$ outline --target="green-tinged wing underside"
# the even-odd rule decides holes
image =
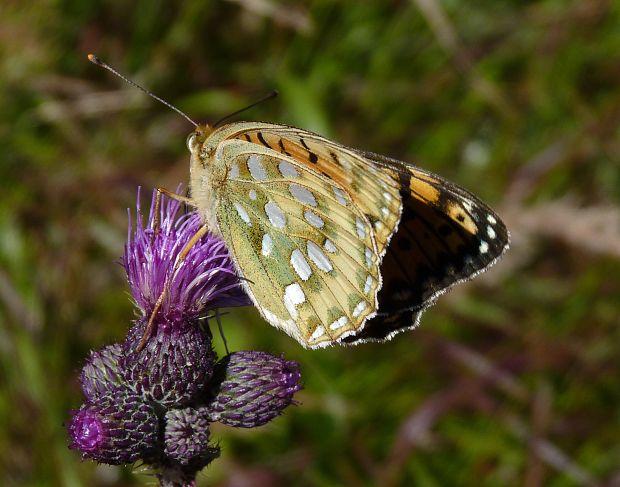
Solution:
[[[225,183],[218,191],[219,203],[217,209],[218,226],[238,268],[242,272],[246,289],[265,319],[310,348],[325,346],[356,332],[368,318],[374,316],[377,306],[376,295],[380,286],[379,257],[369,221],[339,184],[290,157],[242,140],[230,140],[222,143],[218,151],[229,169]]]
[[[381,271],[383,286],[379,294],[377,315],[366,322],[363,330],[344,339],[348,343],[387,339],[398,332],[416,326],[423,310],[435,301],[438,296],[457,283],[470,279],[493,264],[508,247],[508,232],[500,218],[486,205],[468,191],[414,165],[375,154],[348,148],[315,134],[292,127],[262,124],[257,128],[245,131],[241,136],[246,140],[294,157],[313,169],[340,183],[371,223],[379,254],[383,256]]]
[[[398,172],[378,166],[358,152],[313,133],[298,128],[269,124],[260,124],[259,128],[252,128],[244,131],[236,137],[288,156],[306,166],[309,171],[313,171],[338,184],[345,190],[355,205],[366,217],[372,226],[373,235],[380,255],[384,255],[386,247],[398,224],[401,213],[400,184]]]

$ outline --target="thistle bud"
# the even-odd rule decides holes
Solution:
[[[104,347],[101,351],[91,352],[89,357],[80,374],[80,383],[84,394],[88,400],[94,400],[99,396],[108,393],[122,384],[122,379],[119,373],[119,361],[122,351],[120,344],[114,344]]]
[[[83,458],[90,458],[102,463],[117,465],[131,463],[139,459],[148,458],[157,446],[157,439],[158,419],[152,406],[143,401],[141,397],[123,388],[118,388],[86,403],[79,410],[75,411],[67,426],[70,437],[70,447],[81,452]]]
[[[217,364],[215,377],[209,391],[212,397],[208,407],[208,414],[211,421],[217,421],[232,426],[249,428],[263,425],[283,412],[285,408],[293,402],[293,395],[302,388],[299,383],[301,377],[297,363],[259,351],[242,351],[230,354]]]
[[[187,408],[179,410],[169,410],[165,416],[165,426],[164,435],[165,453],[168,458],[184,466],[191,464],[199,470],[219,456],[219,448],[214,448],[209,445],[210,434],[208,417],[204,408],[197,409]]]

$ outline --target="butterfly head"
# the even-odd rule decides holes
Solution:
[[[189,134],[186,140],[187,147],[191,154],[199,154],[202,147],[204,143],[209,136],[214,130],[214,128],[206,124],[202,125],[197,125],[195,130]]]

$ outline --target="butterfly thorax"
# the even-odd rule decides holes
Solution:
[[[209,125],[199,126],[198,128],[188,136],[187,144],[191,154],[190,165],[190,192],[197,209],[203,220],[208,226],[211,232],[220,234],[216,216],[216,210],[220,201],[220,194],[223,189],[227,175],[226,161],[215,156],[219,145],[223,142],[222,138],[217,136],[219,131],[214,131]]]

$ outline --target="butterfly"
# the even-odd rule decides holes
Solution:
[[[197,128],[186,139],[190,157],[190,198],[159,190],[196,208],[205,223],[192,242],[209,231],[222,237],[234,262],[244,288],[264,319],[308,348],[319,348],[337,343],[350,344],[384,340],[418,325],[422,312],[453,285],[469,279],[493,265],[509,246],[509,232],[497,214],[470,192],[412,164],[347,147],[303,129],[261,122],[235,122],[216,128],[195,123],[186,114],[116,71],[91,53],[87,58],[176,111]],[[165,295],[165,290],[156,304],[138,349],[142,349],[152,330],[153,321]],[[176,263],[181,262],[188,251],[188,245]]]
[[[308,348],[319,348],[337,343],[350,344],[385,340],[402,331],[416,327],[423,311],[454,284],[470,279],[493,264],[508,249],[509,233],[497,214],[468,191],[414,165],[380,155],[349,148],[314,133],[293,127],[259,122],[234,122],[216,129],[201,124],[186,140],[191,154],[190,171],[191,204],[197,208],[208,230],[223,237],[247,292],[264,319]]]

